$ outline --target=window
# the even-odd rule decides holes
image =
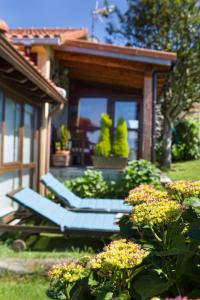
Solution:
[[[137,102],[132,101],[128,101],[124,100],[125,101],[116,101],[115,104],[115,127],[116,127],[118,119],[121,118],[122,118],[126,121],[128,130],[129,129],[138,129],[138,125],[137,118],[138,118],[137,113]]]
[[[78,126],[81,127],[91,127],[89,128],[99,127],[100,125],[101,118],[101,114],[106,112],[107,110],[107,99],[105,98],[80,98],[79,105],[79,111]]]
[[[21,114],[21,105],[15,102],[9,98],[6,98],[5,105],[5,126],[4,147],[4,157],[3,162],[6,163],[10,163],[19,161],[19,133]]]
[[[6,196],[6,194],[21,186],[28,187],[35,187],[37,182],[36,183],[37,166],[36,161],[38,148],[37,121],[38,110],[32,105],[18,101],[5,94],[0,91],[0,142],[4,143],[0,149],[1,154],[0,159],[0,212],[15,208],[15,206]]]
[[[31,105],[25,104],[24,107],[24,129],[23,148],[23,160],[24,164],[27,164],[33,161],[34,143],[34,109]]]
[[[3,93],[0,89],[0,156],[1,158],[1,153],[2,139],[2,127],[3,113]]]
[[[129,159],[132,160],[137,159],[138,147],[138,131],[139,127],[138,114],[138,104],[136,101],[126,100],[117,100],[116,99],[115,104],[114,113],[115,111],[114,117],[114,121],[115,127],[117,126],[117,122],[119,118],[123,118],[126,122],[128,131],[129,154]]]
[[[11,201],[6,195],[8,193],[18,188],[19,188],[19,173],[17,170],[13,170],[15,171],[8,172],[0,175],[0,214],[2,215],[6,215],[4,214],[9,213],[12,208]],[[13,205],[15,205],[14,203]]]
[[[100,132],[101,122],[101,113],[107,113],[112,120],[111,137],[112,138],[119,118],[124,118],[127,124],[129,149],[129,160],[137,159],[138,155],[139,132],[139,101],[130,96],[121,95],[121,97],[111,90],[105,89],[105,91],[97,88],[93,89],[85,88],[85,85],[82,91],[81,88],[77,88],[77,96],[74,96],[69,104],[69,127],[71,134],[72,140],[78,137],[80,148],[82,147],[82,153],[85,153],[84,158],[85,164],[91,164],[94,147],[98,141]],[[73,149],[73,142],[72,147]]]

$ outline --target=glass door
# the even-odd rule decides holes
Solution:
[[[113,106],[114,112],[114,128],[116,128],[118,119],[122,118],[126,121],[128,132],[129,153],[129,158],[130,160],[137,159],[138,147],[138,132],[139,128],[138,107],[138,103],[137,101],[129,100],[125,100],[121,99],[123,100],[114,100],[114,108]]]

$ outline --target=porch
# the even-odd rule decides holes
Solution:
[[[129,155],[129,160],[138,159],[154,160],[155,128],[155,104],[157,96],[161,91],[167,75],[175,58],[174,54],[158,51],[123,47],[78,40],[69,40],[66,44],[58,47],[54,47],[56,61],[59,66],[59,74],[57,71],[57,77],[67,85],[68,95],[69,101],[62,112],[54,116],[53,120],[52,141],[51,153],[55,152],[56,132],[61,124],[67,126],[71,136],[70,146],[71,150],[71,166],[92,166],[92,158],[95,145],[98,140],[100,132],[100,121],[102,113],[107,113],[112,120],[111,139],[117,124],[117,120],[121,117],[126,121],[128,131]]]

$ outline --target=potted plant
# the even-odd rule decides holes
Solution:
[[[62,167],[69,166],[70,164],[70,159],[69,140],[69,132],[64,124],[62,124],[59,129],[58,135],[58,139],[55,144],[56,153],[54,155],[53,153],[52,161],[52,165],[56,167]]]
[[[93,165],[97,168],[121,169],[125,167],[127,163],[129,148],[127,141],[127,129],[125,120],[121,118],[118,120],[117,127],[114,132],[114,136],[113,147],[111,144],[110,132],[110,128],[112,125],[112,121],[107,114],[102,114],[101,121],[101,131],[98,143],[96,145],[94,152],[93,161]]]

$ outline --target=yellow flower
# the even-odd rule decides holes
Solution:
[[[194,197],[200,197],[200,181],[182,180],[178,180],[180,181],[175,181],[168,184],[167,187],[168,190],[170,194],[176,197],[177,196],[181,198],[183,201],[185,198]]]
[[[104,249],[104,251],[98,254],[90,260],[90,267],[93,269],[98,269],[100,270],[100,274],[106,275],[110,275],[111,276],[116,270],[116,269],[120,270],[121,269],[131,269],[141,264],[143,260],[149,253],[141,248],[141,246],[132,242],[129,242],[124,239],[114,241]]]
[[[76,281],[82,278],[83,277],[84,269],[80,264],[71,262],[73,263],[55,265],[49,272],[49,276],[51,280],[57,280],[55,279],[63,280],[66,282],[71,283]]]
[[[130,216],[130,220],[134,223],[132,224],[141,225],[139,224],[150,225],[165,224],[174,220],[180,215],[182,210],[181,206],[177,202],[170,200],[161,200],[158,202],[153,202],[137,205],[133,208]]]
[[[125,200],[126,203],[133,205],[142,204],[140,203],[147,202],[158,201],[169,198],[167,192],[156,189],[153,186],[149,185],[141,185],[130,191],[128,196]]]

